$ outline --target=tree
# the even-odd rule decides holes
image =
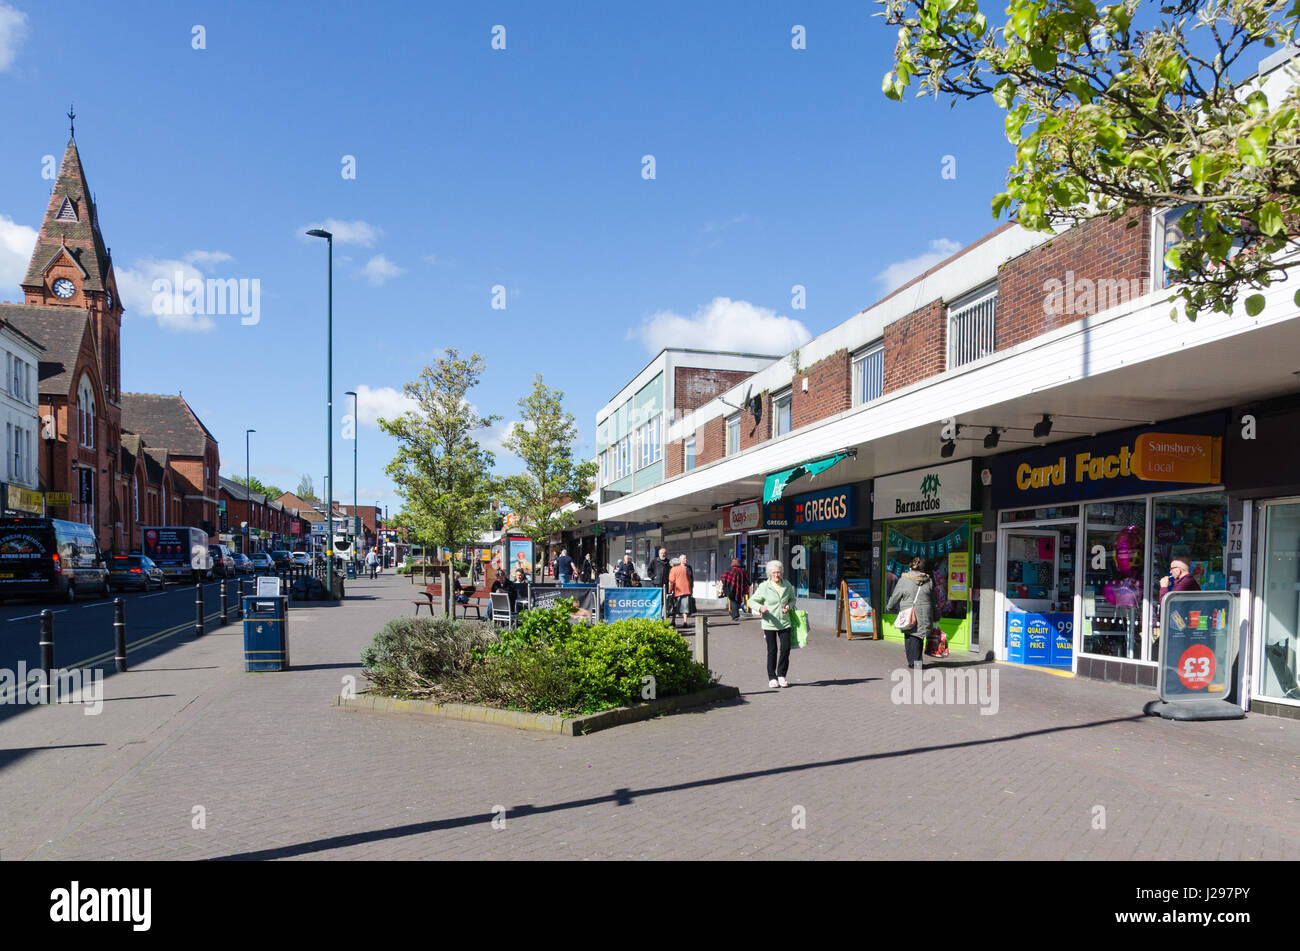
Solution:
[[[1300,102],[1291,65],[1284,88],[1267,94],[1251,77],[1235,78],[1270,49],[1293,43],[1300,5],[1266,0],[1172,0],[1155,9],[1134,0],[1098,7],[1090,0],[1009,0],[1005,25],[991,27],[977,0],[881,0],[887,24],[899,27],[893,70],[884,77],[884,94],[898,100],[915,78],[921,95],[945,93],[957,98],[989,97],[1006,112],[1005,130],[1014,152],[1005,190],[992,199],[994,218],[1006,211],[1027,229],[1046,231],[1106,215],[1116,219],[1140,207],[1172,210],[1182,237],[1166,253],[1165,262],[1181,285],[1175,292],[1190,319],[1205,309],[1228,313],[1242,290],[1268,287],[1300,262],[1287,260],[1288,230],[1294,231],[1300,188],[1296,157],[1300,154]],[[1263,294],[1248,295],[1244,307],[1253,316],[1264,308]]]
[[[489,426],[501,417],[481,416],[465,396],[477,384],[485,368],[484,358],[475,352],[468,360],[461,360],[457,350],[449,347],[433,366],[426,366],[417,381],[404,385],[404,393],[416,402],[417,408],[393,420],[379,419],[379,427],[400,441],[397,454],[386,469],[406,501],[402,512],[419,541],[455,550],[471,542],[489,526],[493,455],[482,449],[471,433]]]
[[[277,486],[266,484],[256,477],[252,477],[250,482],[247,478],[239,476],[232,476],[231,481],[241,485],[245,485],[250,487],[252,492],[264,495],[271,499],[275,499],[284,494],[283,490]]]
[[[543,562],[549,558],[549,536],[573,525],[574,515],[561,509],[571,502],[581,507],[589,505],[597,467],[593,462],[574,463],[572,448],[578,434],[574,416],[562,409],[563,392],[547,387],[538,373],[530,395],[517,401],[522,413],[520,422],[514,425],[502,445],[524,462],[524,474],[507,477],[500,482],[501,498],[507,508],[519,518],[519,527],[533,536],[543,547]]]
[[[300,480],[295,494],[300,498],[304,500],[315,500],[316,498],[312,477],[308,474],[304,474]]]

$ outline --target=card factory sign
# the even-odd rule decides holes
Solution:
[[[920,469],[874,479],[874,519],[885,520],[971,510],[972,459],[959,462]]]
[[[762,523],[762,508],[758,500],[739,504],[724,506],[723,511],[723,530],[728,533],[741,532],[759,528]]]

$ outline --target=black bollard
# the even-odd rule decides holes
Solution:
[[[195,627],[195,636],[198,637],[205,635],[205,625],[204,594],[202,581],[199,581],[195,587],[196,620]]]
[[[125,623],[124,600],[118,596],[114,601],[114,622],[116,657],[116,668],[118,672],[125,672],[127,668],[127,657]]]
[[[42,702],[47,704],[53,702],[54,677],[54,648],[53,615],[52,611],[48,609],[41,610],[39,626],[40,640],[41,665],[45,675],[45,683],[42,688],[45,692],[45,696]]]
[[[244,620],[244,612],[243,608],[244,594],[244,580],[241,578],[237,580],[237,595],[236,616],[239,621]]]
[[[228,624],[228,598],[227,579],[223,578],[221,582],[220,591],[220,623],[223,627]]]

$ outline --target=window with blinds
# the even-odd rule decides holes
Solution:
[[[996,283],[986,287],[951,305],[948,310],[948,368],[953,369],[993,353],[995,349],[995,328],[997,293]]]

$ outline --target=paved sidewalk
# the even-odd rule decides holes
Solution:
[[[358,674],[359,651],[386,618],[411,612],[409,582],[390,576],[352,582],[343,607],[295,606],[291,614],[291,672],[244,674],[237,627],[170,651],[143,669],[107,678],[104,714],[88,718],[74,705],[31,710],[6,722],[0,773],[0,809],[7,817],[0,858],[157,858],[881,858],[1300,859],[1300,722],[1255,716],[1238,722],[1176,723],[1141,716],[1148,692],[987,664],[998,673],[998,713],[981,716],[977,706],[895,705],[890,673],[903,665],[902,648],[891,643],[840,639],[815,630],[810,648],[792,654],[790,690],[768,690],[758,624],[717,619],[710,640],[711,666],[743,693],[735,702],[571,739],[486,725],[331,708],[344,676]]]

